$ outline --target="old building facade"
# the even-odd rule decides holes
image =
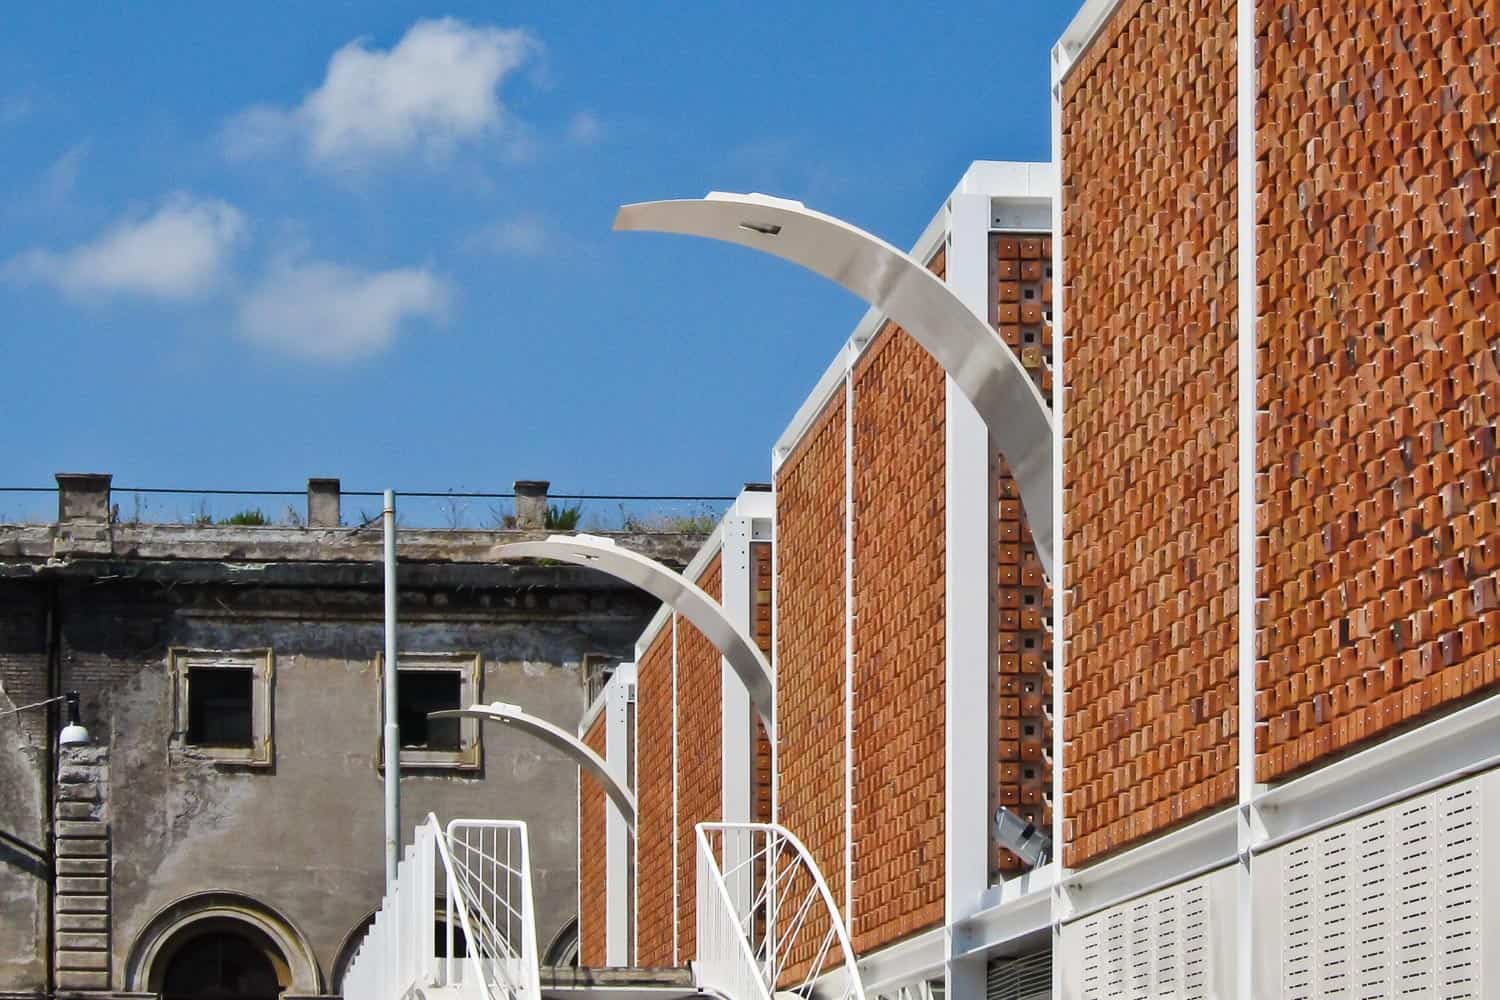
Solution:
[[[182,994],[232,986],[243,996],[337,994],[342,968],[383,893],[381,716],[382,580],[380,528],[339,525],[337,483],[313,482],[305,528],[123,524],[111,521],[107,476],[60,476],[60,514],[56,524],[0,527],[0,712],[77,689],[91,744],[59,749],[57,705],[0,717],[0,994],[22,997],[62,992]],[[428,724],[425,711],[481,700],[514,702],[558,726],[574,728],[586,705],[585,667],[628,659],[633,641],[657,608],[649,596],[600,575],[564,566],[508,566],[492,560],[493,546],[537,534],[524,529],[498,532],[402,530],[399,543],[403,836],[426,815],[506,815],[529,823],[540,939],[564,952],[575,923],[574,766],[521,735],[475,722]],[[702,536],[619,535],[620,543],[681,566]]]

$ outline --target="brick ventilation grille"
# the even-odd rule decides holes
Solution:
[[[1500,319],[1500,223],[1495,202],[1500,166],[1493,112],[1500,87],[1500,8],[1494,3],[1409,0],[1345,6],[1303,2],[1267,4],[1259,14],[1259,187],[1256,204],[1262,313],[1258,319],[1260,435],[1258,470],[1261,622],[1256,680],[1256,780],[1279,778],[1494,686],[1500,633],[1496,421],[1500,408],[1500,373],[1493,337]]]
[[[768,542],[753,542],[750,546],[751,559],[752,621],[753,640],[768,660],[772,657],[772,545]],[[754,817],[757,822],[769,823],[772,818],[772,798],[771,749],[767,733],[757,718],[755,726],[754,767]]]
[[[841,393],[829,405],[776,476],[778,516],[777,612],[779,821],[799,836],[824,874],[837,904],[844,909],[844,796],[845,780],[844,723],[845,401]]]
[[[1188,0],[1167,5],[1126,0],[1064,83],[1063,196],[1069,306],[1067,442],[1069,638],[1065,739],[1065,865],[1075,867],[1236,798],[1236,316],[1235,3],[1231,0]]]
[[[673,684],[672,628],[668,620],[640,659],[637,668],[637,870],[637,940],[636,965],[648,967],[677,965],[673,946],[674,840],[672,692]]]
[[[887,323],[857,361],[852,375],[854,403],[853,464],[854,545],[853,796],[853,947],[863,953],[942,920],[944,892],[945,624],[945,382],[942,368],[900,328]]]
[[[1049,828],[1052,821],[1051,790],[1052,774],[1052,592],[1045,579],[1019,499],[1019,491],[1003,457],[997,452],[992,460],[997,492],[996,574],[996,625],[998,632],[997,720],[990,811],[1001,805],[1039,826]],[[1052,390],[1052,240],[1035,234],[997,233],[990,236],[992,318],[1005,344],[1013,348],[1047,400]],[[1010,875],[1025,870],[1019,858],[992,841],[991,874]]]
[[[598,781],[579,774],[579,962],[583,967],[595,968],[606,966],[606,818],[605,793]],[[584,743],[603,759],[606,753],[607,710],[601,711],[585,735]]]
[[[696,882],[697,860],[696,825],[700,822],[716,822],[721,819],[722,789],[722,664],[720,652],[687,619],[679,619],[677,640],[678,676],[678,814],[676,831],[678,856],[678,951],[681,959],[696,955]],[[722,599],[722,559],[716,555],[695,581],[714,600]]]

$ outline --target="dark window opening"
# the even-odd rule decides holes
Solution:
[[[183,946],[172,958],[163,975],[161,993],[163,1000],[276,1000],[281,990],[272,962],[260,948],[237,933],[215,932],[201,935]]]
[[[443,919],[439,918],[435,920],[434,934],[435,946],[435,958],[447,958],[447,934],[448,926]],[[464,958],[468,957],[466,936],[461,926],[456,923],[452,928],[454,944],[454,958]]]
[[[401,747],[439,751],[460,751],[460,719],[427,719],[427,713],[440,710],[461,708],[462,675],[455,671],[401,670],[398,679],[398,702],[397,721]]]
[[[188,744],[209,747],[253,747],[253,671],[248,668],[213,667],[188,669],[188,730],[186,740]]]

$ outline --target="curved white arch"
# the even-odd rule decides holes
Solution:
[[[621,207],[614,222],[615,230],[654,231],[697,236],[733,243],[770,254],[807,268],[856,294],[898,324],[935,359],[977,409],[1016,480],[1041,563],[1054,581],[1052,496],[1053,428],[1051,413],[1028,373],[992,328],[920,262],[876,236],[833,217],[808,209],[800,202],[761,195],[712,192],[706,198],[632,204]]]
[[[136,936],[126,960],[125,979],[130,991],[140,993],[155,992],[157,987],[153,980],[161,974],[161,959],[181,934],[200,924],[227,922],[237,923],[259,932],[279,951],[289,981],[285,992],[297,994],[318,994],[322,992],[321,972],[308,939],[289,919],[271,907],[243,894],[221,890],[192,894],[175,900],[153,916]]]
[[[758,647],[731,621],[721,605],[693,583],[661,563],[619,546],[611,539],[584,534],[550,536],[542,541],[513,543],[496,547],[495,554],[502,559],[527,558],[550,559],[596,569],[643,589],[686,617],[718,650],[744,684],[752,702],[765,723],[767,734],[774,740],[774,672]]]
[[[571,734],[547,721],[525,713],[519,706],[498,701],[488,704],[477,704],[465,709],[444,710],[428,713],[428,718],[474,718],[508,725],[527,733],[574,759],[580,768],[597,780],[620,811],[630,829],[634,832],[636,820],[636,802],[631,792],[619,783],[604,761],[590,748]]]

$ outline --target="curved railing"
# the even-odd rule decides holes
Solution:
[[[788,991],[808,997],[816,990],[822,1000],[865,1000],[865,993],[842,916],[815,861],[797,837],[780,825],[706,823],[697,825],[698,869],[696,916],[698,985],[738,1000],[767,1000]]]
[[[348,968],[341,988],[344,1000],[403,1000],[451,987],[480,1000],[541,1000],[526,825],[515,821],[453,821],[445,832],[431,813],[418,828],[397,869],[397,876]],[[445,951],[438,956],[436,926],[440,905],[445,917]]]

